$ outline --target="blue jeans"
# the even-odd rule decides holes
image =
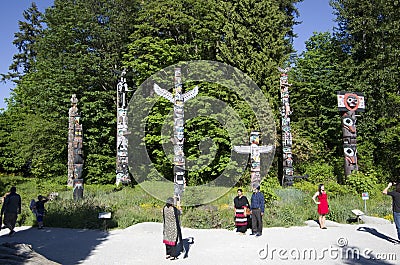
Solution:
[[[397,231],[398,238],[400,241],[400,212],[393,212],[393,216]]]

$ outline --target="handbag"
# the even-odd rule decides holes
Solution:
[[[244,216],[250,216],[251,214],[250,208],[246,207],[244,208],[245,212],[244,210]]]

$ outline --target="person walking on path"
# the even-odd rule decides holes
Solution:
[[[392,203],[393,217],[397,232],[397,234],[399,242],[400,244],[400,183],[395,184],[396,187],[394,191],[388,191],[389,189],[393,184],[394,183],[389,183],[387,187],[381,192],[392,197]]]
[[[252,234],[250,235],[254,235],[254,234],[258,237],[262,235],[263,226],[262,217],[264,215],[265,203],[264,196],[260,191],[260,186],[253,188],[253,193],[251,199],[251,205],[252,225]]]
[[[6,228],[10,229],[9,236],[11,236],[15,233],[14,229],[16,224],[18,214],[22,213],[21,212],[21,199],[20,195],[16,193],[16,187],[12,186],[10,190],[9,195],[8,193],[4,199],[4,202],[1,209],[1,216],[5,215],[4,216],[3,221],[4,225],[5,226],[1,228]]]
[[[36,217],[38,225],[38,229],[42,229],[43,227],[43,218],[45,214],[45,207],[44,205],[48,200],[49,199],[41,195],[38,196],[38,201],[35,203]]]
[[[163,209],[163,242],[166,247],[166,259],[175,260],[178,258],[178,253],[177,247],[179,239],[182,242],[182,237],[180,224],[179,219],[180,212],[174,205],[174,199],[170,197],[166,200],[166,204]]]
[[[321,229],[327,229],[326,224],[326,214],[330,213],[329,212],[329,209],[327,197],[327,194],[324,187],[324,184],[320,184],[317,191],[312,198],[314,202],[318,205],[318,209],[317,209],[319,216],[319,224]],[[318,198],[318,201],[316,201],[316,198]]]
[[[238,189],[237,191],[238,195],[234,198],[235,218],[235,221],[236,231],[244,235],[247,229],[248,224],[249,220],[248,221],[249,216],[247,214],[248,210],[250,206],[247,197],[243,195],[243,193],[242,189]]]

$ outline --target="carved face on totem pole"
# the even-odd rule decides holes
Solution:
[[[351,174],[352,171],[357,170],[357,154],[356,145],[354,144],[344,144],[343,147],[345,159],[345,172],[346,176]]]
[[[347,111],[349,112],[343,112],[342,119],[342,128],[343,138],[344,142],[349,143],[355,144],[356,142],[356,121],[355,112],[351,111]]]

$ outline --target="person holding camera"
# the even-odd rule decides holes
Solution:
[[[390,182],[386,188],[381,192],[392,197],[392,201],[393,217],[394,221],[397,231],[398,239],[398,243],[400,243],[400,183],[394,183]],[[391,191],[388,191],[391,186],[395,186],[395,190]]]

